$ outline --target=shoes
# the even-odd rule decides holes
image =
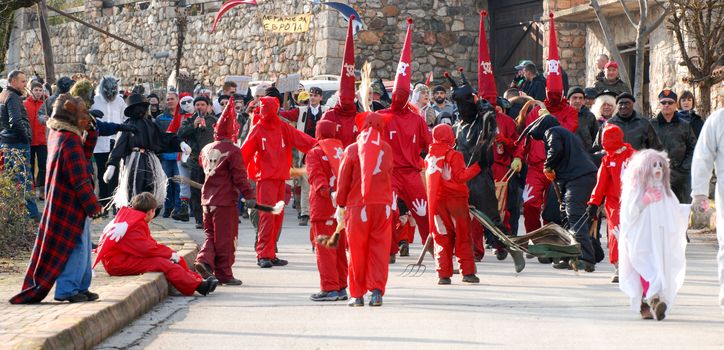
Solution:
[[[242,285],[242,281],[238,279],[232,277],[232,278],[222,283],[220,281],[220,284],[233,286],[237,286]]]
[[[583,270],[586,272],[591,273],[595,271],[595,264],[592,263],[584,260],[579,260],[574,264],[570,264],[571,268],[575,271]]]
[[[474,257],[474,261],[477,262],[481,262],[484,256],[485,255],[479,255],[481,256],[475,255]]]
[[[353,307],[363,307],[364,305],[364,299],[362,298],[351,298],[348,304],[348,306]]]
[[[450,285],[451,283],[451,279],[447,277],[442,277],[438,279],[438,285]]]
[[[65,298],[55,298],[56,301],[67,301],[71,303],[85,302],[89,301],[86,295],[82,293],[78,293]]]
[[[618,268],[616,268],[614,274],[611,279],[611,283],[619,283],[619,272]]]
[[[462,282],[469,283],[479,283],[480,281],[480,280],[475,274],[471,274],[469,275],[464,275],[462,279]]]
[[[202,229],[204,228],[203,223],[196,223],[195,226],[196,229]]]
[[[277,258],[275,258],[271,260],[272,265],[275,266],[284,266],[288,265],[288,261],[286,260],[281,259]]]
[[[249,214],[247,209],[245,208],[244,208],[241,213],[241,217],[244,219],[249,219]]]
[[[164,208],[164,210],[162,216],[164,218],[169,218],[171,216],[171,212],[172,212],[171,208]]]
[[[552,259],[550,258],[546,258],[540,257],[536,259],[538,260],[538,262],[542,264],[550,264],[552,263]]]
[[[372,292],[372,294],[369,302],[369,306],[382,306],[382,295],[380,290],[375,288]]]
[[[320,292],[313,294],[310,296],[310,300],[319,302],[326,301],[335,301],[339,300],[339,295],[337,291],[320,291]]]
[[[346,288],[343,288],[338,291],[338,300],[347,300],[348,298],[348,297],[347,293]]]
[[[186,222],[190,221],[189,220],[189,204],[188,200],[181,200],[181,204],[180,208],[176,209],[173,210],[171,214],[172,219],[179,221]]]
[[[308,215],[301,215],[299,219],[299,226],[306,226],[308,225],[309,217]]]
[[[658,321],[665,319],[665,313],[667,309],[667,307],[666,303],[661,301],[658,297],[654,297],[650,302],[650,306],[653,312],[654,318]]]
[[[87,301],[94,301],[99,299],[99,295],[90,291],[87,291],[79,293],[85,295],[87,299]]]
[[[202,262],[200,263],[195,263],[194,266],[195,270],[202,276],[202,278],[206,279],[213,276],[213,271],[211,267],[207,264]]]
[[[399,253],[401,257],[405,256],[409,256],[409,243],[405,240],[403,240],[399,242]]]
[[[568,269],[568,270],[572,269],[572,267],[567,260],[561,260],[551,266],[556,269]]]
[[[258,266],[262,268],[270,268],[275,265],[273,265],[271,260],[269,259],[259,259],[257,263]]]
[[[652,313],[651,314],[650,306],[646,303],[643,300],[641,303],[640,310],[640,314],[643,320],[644,319],[653,319],[654,317]]]
[[[508,255],[508,253],[505,249],[501,248],[496,248],[496,259],[500,261],[505,260]]]
[[[213,277],[210,277],[203,280],[196,289],[197,292],[202,295],[205,296],[211,293],[215,290],[219,283],[217,279]]]
[[[391,254],[389,260],[389,264],[394,264],[396,261],[396,254]]]

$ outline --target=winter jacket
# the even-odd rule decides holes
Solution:
[[[23,105],[21,98],[22,93],[9,85],[6,90],[0,93],[0,143],[11,144],[30,144],[32,139],[31,129],[30,124],[25,107]]]
[[[576,131],[576,134],[580,139],[585,149],[589,154],[593,154],[594,152],[593,144],[599,129],[599,124],[595,117],[586,106],[582,106],[578,113],[578,127]]]
[[[527,139],[519,144],[514,156],[525,160],[528,165],[542,170],[542,164],[546,158],[545,146],[543,142],[535,139]],[[549,110],[558,122],[558,123],[571,132],[576,132],[578,125],[578,111],[569,105],[565,105],[559,111],[553,112]],[[526,128],[538,119],[540,106],[536,106],[529,111],[526,117]]]
[[[623,81],[619,78],[618,78],[612,83],[608,81],[604,78],[604,79],[595,81],[594,87],[599,94],[604,91],[608,90],[618,95],[624,92],[631,93],[631,89],[628,84]]]
[[[226,206],[236,206],[241,193],[245,199],[251,199],[256,198],[255,191],[253,191],[247,179],[247,175],[242,156],[238,147],[228,140],[221,140],[206,145],[202,150],[200,156],[200,160],[203,166],[206,177],[202,190],[201,205]]]
[[[23,104],[27,112],[32,135],[31,146],[47,145],[47,131],[45,125],[48,116],[46,113],[43,100],[36,100],[31,96],[26,99]]]
[[[537,75],[530,81],[525,81],[522,86],[521,89],[526,95],[537,100],[542,101],[546,100],[546,79],[541,75]]]
[[[155,122],[158,126],[161,131],[166,132],[170,125],[173,120],[173,116],[166,112],[159,115],[155,118]],[[173,160],[173,161],[177,160],[178,154],[176,153],[163,153],[160,158],[163,160]]]
[[[687,111],[679,110],[678,112],[680,118],[688,122],[691,126],[694,132],[694,135],[698,138],[701,132],[704,122],[703,118],[699,115],[693,110]]]
[[[180,151],[180,147],[181,139],[176,135],[164,132],[152,120],[145,118],[130,118],[124,123],[136,126],[136,132],[121,132],[115,145],[109,157],[108,164],[118,167],[121,159],[123,159],[132,153],[136,149],[141,149],[145,152],[151,152],[155,154],[159,154],[163,152],[176,152]]]
[[[651,149],[662,150],[663,148],[660,139],[657,135],[655,130],[648,119],[644,119],[635,112],[628,118],[621,117],[618,113],[611,117],[601,126],[597,135],[594,145],[597,149],[601,149],[601,141],[602,131],[607,123],[610,123],[618,126],[623,130],[625,142],[631,144],[636,150],[647,149]]]
[[[565,182],[573,180],[586,175],[597,173],[597,168],[584,148],[580,140],[576,135],[565,128],[560,126],[557,120],[553,116],[547,115],[530,130],[530,136],[536,140],[545,140],[545,145],[546,157],[543,168],[555,170],[556,175],[557,182]]]
[[[204,119],[207,125],[203,126],[195,127],[194,124],[197,114],[195,114],[183,121],[177,135],[188,144],[192,149],[192,151],[187,162],[191,167],[199,167],[198,157],[203,147],[210,143],[214,142],[214,127],[217,121],[217,118],[211,114],[204,116]]]
[[[675,112],[670,122],[667,122],[661,113],[654,118],[651,123],[663,145],[663,149],[667,152],[670,161],[671,177],[682,176],[688,176],[691,170],[691,165],[696,139],[693,130],[689,124],[681,118],[678,112]]]

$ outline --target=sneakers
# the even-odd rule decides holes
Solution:
[[[200,263],[195,263],[194,266],[195,270],[202,276],[202,278],[206,279],[213,276],[213,272],[211,267],[207,264],[202,262]]]
[[[318,302],[327,301],[335,301],[339,300],[339,295],[337,291],[320,291],[320,292],[313,294],[310,296],[310,300]]]
[[[348,298],[348,297],[347,293],[346,288],[343,288],[338,291],[338,300],[347,300]]]
[[[362,298],[351,298],[348,304],[348,306],[353,307],[363,307],[364,305],[364,299]]]
[[[641,303],[640,310],[640,314],[643,320],[644,319],[653,319],[654,317],[652,313],[651,314],[650,306],[646,303],[643,300]]]
[[[399,253],[401,257],[406,256],[404,257],[409,256],[409,243],[405,240],[403,240],[399,242]]]
[[[210,277],[203,280],[196,289],[197,292],[202,295],[205,296],[213,292],[216,288],[218,284],[219,283],[217,279],[213,277]]]
[[[568,270],[572,269],[572,267],[567,260],[561,260],[551,266],[556,269],[568,269]]]
[[[496,256],[497,260],[501,261],[506,259],[508,255],[508,252],[503,248],[496,248]]]
[[[394,264],[396,261],[396,254],[391,254],[389,258],[389,264]]]
[[[299,226],[307,226],[309,221],[309,216],[307,215],[301,215],[299,218]]]
[[[650,302],[650,306],[653,312],[654,318],[658,321],[665,319],[665,313],[667,309],[667,307],[666,303],[661,301],[658,297],[654,297]]]
[[[462,282],[476,284],[480,282],[480,279],[474,274],[470,274],[468,275],[464,275],[462,279]]]
[[[611,279],[611,283],[619,283],[619,272],[618,268],[616,268],[614,274]]]
[[[438,279],[438,285],[450,285],[451,283],[451,279],[447,277],[442,277]]]
[[[262,268],[271,268],[273,265],[271,260],[269,259],[259,259],[257,263],[258,266]]]
[[[86,295],[81,293],[78,293],[65,298],[55,298],[56,301],[67,301],[71,303],[85,302],[89,301]]]
[[[382,306],[382,295],[380,290],[376,289],[374,289],[370,298],[369,305],[374,307],[378,306]]]
[[[285,266],[289,263],[287,262],[289,261],[281,259],[277,258],[275,258],[271,260],[272,265],[275,266]]]
[[[89,291],[82,292],[80,294],[86,295],[87,301],[94,301],[99,299],[99,295],[96,293],[92,292],[88,290]]]
[[[222,283],[220,281],[220,284],[232,286],[238,286],[242,285],[242,281],[238,279],[232,277],[232,278]]]

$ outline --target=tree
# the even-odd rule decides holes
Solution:
[[[668,28],[673,31],[683,60],[680,64],[687,67],[690,76],[684,78],[685,82],[699,89],[699,95],[698,112],[705,117],[710,114],[711,104],[711,88],[723,80],[724,76],[712,74],[724,59],[724,3],[719,0],[669,0],[669,7],[673,10],[668,20]],[[687,41],[692,44],[687,49]]]
[[[634,15],[627,7],[624,0],[619,0],[625,15],[636,31],[636,36],[635,47],[636,57],[634,71],[634,81],[632,87],[633,96],[635,96],[637,108],[641,110],[643,98],[644,69],[645,47],[648,41],[650,35],[664,20],[669,10],[666,6],[660,5],[663,11],[658,17],[649,23],[647,21],[651,8],[647,0],[638,0],[638,21],[634,21]],[[591,6],[594,10],[601,26],[607,41],[607,47],[616,60],[622,63],[620,53],[612,37],[610,37],[610,27],[606,18],[601,10],[597,0],[590,0]],[[626,70],[621,71],[626,75]]]

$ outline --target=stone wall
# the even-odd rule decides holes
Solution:
[[[171,0],[152,0],[147,8],[141,9],[139,3],[122,7],[103,8],[103,1],[87,0],[83,19],[144,47],[146,51],[140,51],[72,21],[54,25],[50,29],[57,76],[85,73],[97,78],[105,74],[113,74],[121,78],[122,85],[129,86],[138,82],[146,82],[156,87],[163,86],[176,61],[180,20],[187,22],[180,66],[206,85],[218,86],[225,75],[249,75],[255,80],[275,78],[278,74],[299,72],[304,77],[322,74],[340,74],[346,29],[346,23],[338,13],[318,4],[304,1],[298,2],[259,0],[256,8],[242,5],[228,12],[213,34],[207,32],[222,1],[211,1],[205,4],[206,9],[199,14],[193,9],[176,8]],[[409,1],[387,0],[348,0],[363,18],[367,27],[355,36],[357,69],[368,59],[373,66],[373,76],[392,80],[404,38],[407,16],[413,17],[413,81],[422,80],[433,69],[439,80],[443,72],[463,66],[472,78],[476,73],[478,11],[488,5],[486,0],[431,0]],[[15,69],[43,72],[42,50],[33,27],[38,22],[28,22],[17,37],[21,48]],[[309,33],[279,34],[262,31],[260,13],[286,15],[313,13]]]

